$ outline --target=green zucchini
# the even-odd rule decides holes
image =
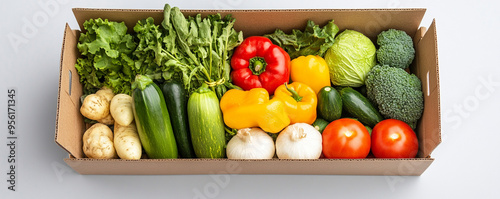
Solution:
[[[312,126],[321,133],[323,132],[323,131],[329,123],[329,122],[323,119],[319,118],[318,118],[313,122]]]
[[[173,81],[167,81],[162,86],[162,92],[165,99],[166,104],[169,114],[174,135],[179,153],[180,157],[185,158],[196,158],[193,147],[191,141],[191,137],[189,129],[187,111],[187,99],[186,92],[183,85],[177,82]]]
[[[225,149],[226,145],[225,138],[225,132],[223,120],[218,99],[214,91],[208,88],[207,84],[204,84],[190,95],[188,102],[188,116],[192,142],[195,153],[198,158],[225,158]]]
[[[318,101],[317,110],[319,114],[320,117],[329,122],[331,122],[335,120],[340,118],[342,113],[342,100],[337,90],[332,87],[328,86],[324,86],[318,93]]]
[[[178,158],[178,153],[177,148],[170,121],[170,119],[163,95],[160,89],[151,79],[146,76],[138,75],[135,80],[132,93],[133,103],[133,108],[134,116],[139,136],[144,149],[149,158],[155,159]]]
[[[342,100],[343,105],[343,109],[347,111],[351,115],[359,120],[363,124],[373,128],[377,123],[383,120],[383,118],[373,105],[369,102],[367,98],[357,91],[349,87],[340,89],[340,93]]]

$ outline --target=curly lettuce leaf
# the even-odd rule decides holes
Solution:
[[[84,86],[84,93],[90,93],[98,89],[103,86],[108,86],[116,93],[122,93],[131,94],[131,83],[134,76],[133,67],[134,65],[130,54],[135,50],[136,45],[132,35],[127,34],[127,28],[123,22],[119,23],[101,19],[88,19],[83,25],[85,32],[81,33],[77,47],[81,53],[82,57],[78,59],[75,66],[80,76],[80,80]]]

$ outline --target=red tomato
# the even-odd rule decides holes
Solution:
[[[394,119],[387,119],[378,123],[373,129],[371,137],[372,152],[376,158],[414,158],[418,151],[418,140],[415,133],[408,124],[402,121]]]
[[[352,119],[346,118],[342,118],[334,121],[327,125],[323,132],[322,136],[323,142],[323,152],[326,158],[365,158],[369,154],[370,150],[370,137],[369,133],[363,124],[358,121]]]

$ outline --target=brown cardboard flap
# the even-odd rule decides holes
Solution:
[[[81,140],[84,129],[84,122],[79,110],[80,106],[80,96],[83,96],[78,74],[74,66],[79,55],[76,45],[78,40],[78,31],[72,31],[68,25],[66,24],[62,49],[61,56],[60,77],[57,108],[55,142],[73,156],[79,158],[83,158],[82,144]]]
[[[438,63],[437,35],[436,28],[436,23],[434,19],[432,23],[416,47],[417,67],[414,73],[422,80],[422,88],[424,95],[424,112],[421,121],[418,126],[418,135],[420,147],[420,151],[418,157],[428,157],[441,141],[441,127],[440,104],[439,70]]]
[[[420,27],[413,38],[414,45],[417,45],[425,34],[427,30],[427,28],[425,27]]]
[[[153,10],[145,9],[141,10],[127,9],[103,9],[81,8],[73,8],[72,10],[78,23],[80,27],[80,30],[84,30],[83,25],[84,22],[89,19],[96,18],[108,19],[110,21],[124,22],[127,26],[129,31],[133,30],[134,25],[136,24],[138,20],[145,19],[149,17],[153,17],[156,23],[159,24],[163,19],[163,10]]]
[[[420,175],[427,169],[434,159],[430,158],[406,159],[329,159],[303,160],[285,160],[281,159],[263,160],[240,160],[218,159],[156,159],[130,160],[114,159],[108,160],[68,158],[64,160],[67,164],[80,174],[133,175],[160,175],[173,174],[177,175],[182,174],[289,174],[312,175]]]
[[[324,25],[333,18],[341,30],[347,29],[351,29],[359,31],[374,40],[377,34],[383,30],[394,28],[404,30],[412,37],[417,30],[425,13],[426,9],[422,8],[415,8],[413,9],[316,9],[308,10],[304,9],[298,10],[181,10],[187,16],[193,16],[201,12],[203,17],[209,14],[221,13],[222,16],[230,14],[236,19],[235,30],[243,30],[244,36],[262,35],[274,32],[277,28],[290,33],[292,29],[303,29],[309,19],[320,25]],[[84,21],[93,18],[101,18],[113,21],[125,22],[129,30],[132,31],[134,25],[140,20],[149,17],[153,17],[156,24],[160,24],[163,19],[163,10],[104,9],[73,8],[73,12],[82,31]]]

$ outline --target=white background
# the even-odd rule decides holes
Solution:
[[[441,93],[442,131],[442,142],[432,155],[436,160],[420,177],[288,175],[239,175],[221,176],[199,175],[155,176],[86,176],[77,174],[62,161],[68,154],[54,143],[54,135],[60,56],[64,26],[67,21],[73,29],[78,27],[71,11],[74,7],[109,8],[145,8],[162,9],[165,1],[142,0],[125,2],[105,0],[79,1],[59,0],[18,1],[3,1],[0,11],[0,137],[0,198],[141,198],[152,196],[163,198],[194,198],[197,192],[204,193],[206,187],[213,186],[217,178],[228,178],[229,183],[215,190],[211,189],[207,197],[230,198],[383,198],[498,198],[500,193],[500,132],[498,124],[500,108],[499,104],[500,94],[500,27],[500,8],[495,1],[405,1],[401,0],[383,1],[364,0],[358,1],[283,0],[279,1],[261,0],[246,1],[242,0],[168,1],[170,5],[186,9],[277,9],[302,8],[428,8],[422,26],[428,27],[434,17],[437,21]],[[7,88],[17,87],[18,125],[19,142],[18,147],[18,178],[16,192],[7,190],[7,152],[6,142]],[[48,2],[57,2],[52,12],[47,12],[39,5]],[[36,32],[27,32],[21,28],[30,22],[36,25]],[[15,36],[23,38],[22,43],[14,44],[8,40]]]

